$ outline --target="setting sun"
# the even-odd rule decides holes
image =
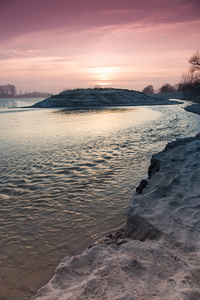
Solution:
[[[114,81],[117,77],[117,75],[119,71],[119,69],[115,67],[98,67],[96,68],[92,68],[90,71],[91,78],[95,83],[96,84],[100,86],[107,86],[113,83],[111,82]]]
[[[96,75],[97,80],[103,81],[107,81],[113,79],[114,76],[116,72],[116,68],[112,67],[98,67],[100,68],[95,68],[93,69],[94,75],[95,77]]]
[[[18,90],[29,91],[38,90],[52,93],[56,93],[66,88],[89,87],[96,85],[142,90],[147,84],[152,84],[156,89],[166,82],[177,84],[181,75],[188,67],[188,59],[199,46],[199,7],[196,1],[181,1],[163,0],[162,3],[156,0],[133,1],[129,0],[124,2],[108,1],[86,1],[83,6],[81,1],[77,0],[73,3],[67,0],[43,0],[41,6],[41,1],[11,0],[2,4],[0,21],[1,35],[0,60],[1,70],[0,78],[1,84],[13,83]]]

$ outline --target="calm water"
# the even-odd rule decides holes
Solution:
[[[200,131],[200,116],[185,112],[180,105],[163,107],[139,107],[84,111],[65,111],[49,109],[24,109],[18,108],[28,102],[24,100],[12,102],[8,100],[8,106],[13,108],[6,108],[6,99],[0,109],[0,228],[1,232],[0,247],[0,299],[27,299],[30,290],[34,290],[49,279],[57,265],[63,257],[82,249],[93,240],[107,233],[124,225],[126,221],[126,208],[130,201],[134,188],[143,177],[145,178],[151,155],[163,149],[167,142],[179,137],[192,136]],[[30,99],[29,104],[33,104],[36,100]]]

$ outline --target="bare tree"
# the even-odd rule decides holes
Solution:
[[[0,88],[0,96],[7,96],[5,97],[10,96],[14,96],[17,92],[16,87],[14,85],[8,84],[6,85],[1,85]]]
[[[195,72],[187,71],[189,72],[184,72],[181,77],[181,82],[179,84],[178,90],[180,91],[184,91],[193,89],[199,86],[200,82],[200,76],[199,72],[193,73]]]
[[[195,52],[193,56],[189,59],[189,63],[191,64],[191,70],[192,72],[200,70],[200,54],[199,50]]]
[[[8,87],[10,96],[11,95],[14,96],[17,92],[17,90],[15,86],[14,85],[10,85],[9,83]]]

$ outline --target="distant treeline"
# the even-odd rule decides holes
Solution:
[[[26,93],[14,96],[16,97],[25,98],[41,98],[45,97],[46,98],[51,96],[51,94],[49,93],[47,93],[34,91],[32,92]]]
[[[155,91],[153,86],[152,85],[148,85],[148,86],[144,88],[142,92],[147,93],[145,94],[165,93],[181,92],[181,91],[185,93],[192,90],[199,89],[200,85],[200,53],[198,49],[189,60],[188,62],[190,63],[190,67],[188,71],[183,73],[181,77],[181,79],[179,83],[173,86],[171,84],[167,83],[162,86],[162,87]]]
[[[8,84],[6,85],[1,85],[0,88],[0,96],[2,97],[15,96],[15,95],[17,92],[16,87],[14,85]]]
[[[10,84],[5,84],[7,85],[0,85],[0,98],[9,98],[13,97],[18,98],[39,98],[48,97],[52,95],[49,93],[44,93],[35,91],[18,95],[17,94],[17,90],[15,86]]]
[[[167,93],[182,92],[180,91],[186,92],[194,89],[199,88],[200,84],[200,76],[198,77],[196,77],[196,76],[192,78],[192,76],[190,79],[190,74],[186,75],[185,76],[183,82],[180,83],[172,86],[171,84],[167,83],[160,87],[159,89],[155,90],[153,86],[151,85],[149,85],[142,90],[142,92],[148,94]]]

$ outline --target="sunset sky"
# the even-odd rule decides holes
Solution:
[[[21,92],[40,91],[55,93],[60,92],[66,88],[93,87],[97,85],[141,90],[151,83],[155,89],[166,83],[175,84],[179,82],[182,73],[189,68],[188,60],[194,52],[200,48],[200,0],[194,0],[50,0],[0,0],[0,85],[7,84],[14,84]]]

